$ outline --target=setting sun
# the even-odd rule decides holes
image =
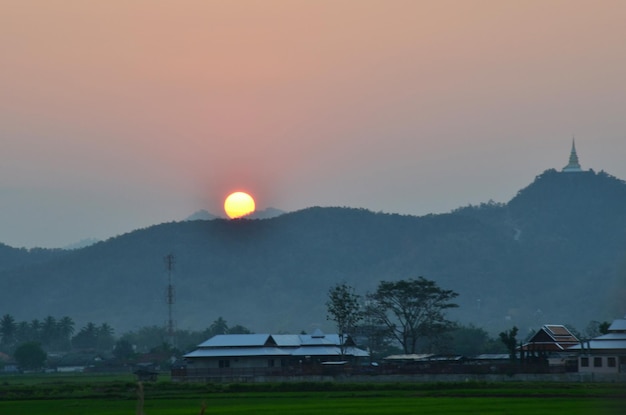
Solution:
[[[244,192],[234,192],[229,195],[225,200],[224,205],[224,209],[229,218],[233,219],[242,217],[250,214],[255,211],[255,202],[253,198],[248,194]]]

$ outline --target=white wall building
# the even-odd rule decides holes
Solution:
[[[579,345],[573,346],[567,350],[579,351],[578,362],[578,369],[579,373],[596,373],[603,374],[626,373],[626,315],[625,318],[616,320],[608,327],[608,333],[589,340],[582,341]]]

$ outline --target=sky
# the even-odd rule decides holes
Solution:
[[[155,224],[181,220],[201,209],[223,216],[223,201],[229,192],[243,189],[254,196],[258,210],[273,207],[291,212],[313,206],[342,206],[411,215],[448,212],[456,208],[489,201],[506,202],[546,169],[565,167],[574,136],[581,165],[626,180],[626,1],[379,0],[107,0],[0,0],[0,242],[15,247],[62,247],[85,238],[105,239]]]

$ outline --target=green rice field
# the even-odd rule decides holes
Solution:
[[[29,375],[23,376],[0,377],[0,414],[7,415],[57,414],[61,415],[138,414],[152,415],[179,414],[264,414],[281,415],[424,414],[546,414],[554,415],[601,414],[626,414],[626,384],[577,383],[572,384],[516,382],[486,383],[353,383],[327,382],[240,384],[181,384],[164,381],[145,383],[143,387],[143,406],[140,402],[138,385],[130,375],[93,376],[89,375]]]

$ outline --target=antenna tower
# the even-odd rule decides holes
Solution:
[[[173,254],[168,254],[164,259],[168,275],[168,283],[166,295],[166,301],[168,305],[168,314],[167,333],[170,345],[173,346],[175,345],[175,326],[173,318],[173,305],[175,301],[175,294],[174,287],[172,283],[172,274],[174,267],[175,262],[175,258]]]

